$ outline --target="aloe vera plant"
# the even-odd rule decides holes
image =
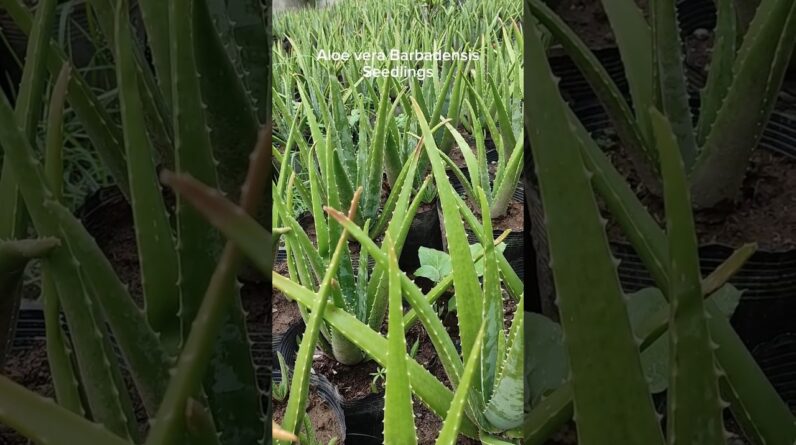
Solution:
[[[215,230],[183,201],[178,199],[174,228],[157,179],[157,168],[164,163],[226,189],[240,185],[262,118],[266,118],[269,77],[257,74],[270,73],[267,16],[258,1],[224,2],[189,0],[165,3],[141,1],[151,49],[156,60],[154,74],[142,56],[144,50],[133,40],[127,1],[91,1],[97,24],[112,48],[121,113],[120,127],[111,120],[79,72],[69,70],[61,51],[49,37],[53,1],[40,3],[34,20],[18,0],[7,0],[2,5],[31,36],[23,84],[28,92],[12,111],[5,96],[0,101],[0,137],[4,169],[2,182],[18,186],[25,205],[17,205],[13,193],[4,204],[22,209],[36,234],[59,242],[42,263],[48,353],[58,405],[47,409],[58,434],[34,421],[34,416],[26,419],[4,410],[0,419],[36,441],[67,444],[75,431],[100,443],[141,443],[143,439],[133,413],[133,398],[122,377],[122,369],[111,344],[112,335],[136,384],[135,391],[153,422],[147,444],[194,443],[257,443],[270,441],[235,279],[241,262],[234,248],[223,249]],[[81,118],[96,149],[130,201],[135,222],[144,304],[142,312],[84,227],[60,201],[63,180],[61,119],[67,102]],[[262,209],[261,196],[270,172],[270,132],[263,129],[241,197],[243,207],[253,214]],[[47,81],[46,68],[56,77],[48,118],[46,146],[39,150],[28,129],[40,120],[38,105]],[[12,397],[27,409],[38,407],[37,396],[6,383],[2,399]],[[198,77],[231,87],[226,102],[200,81]],[[256,23],[233,24],[231,18],[242,17],[238,7],[254,8]],[[61,332],[59,309],[65,313],[69,336]],[[6,237],[20,238],[18,229],[11,225]],[[223,43],[244,54],[235,60]],[[219,133],[235,134],[239,139],[223,141]],[[15,114],[29,122],[20,130]],[[212,57],[216,65],[210,67],[205,57]]]
[[[738,28],[733,0],[716,1],[718,14],[710,72],[701,96],[701,105],[696,127],[692,122],[674,0],[657,0],[650,3],[650,21],[646,19],[633,0],[603,2],[625,65],[633,105],[632,109],[596,58],[574,32],[540,0],[530,0],[529,5],[532,13],[554,36],[576,63],[605,107],[615,126],[619,136],[651,190],[659,190],[659,155],[648,109],[653,106],[660,110],[670,121],[677,139],[677,145],[684,162],[694,206],[701,208],[712,207],[721,202],[735,199],[742,183],[751,154],[757,145],[771,114],[796,44],[796,9],[790,0],[763,0],[740,43],[737,38]]]
[[[726,401],[745,435],[755,443],[791,444],[796,438],[795,419],[734,332],[714,300],[702,301],[719,288],[750,254],[750,248],[742,248],[708,278],[702,280],[696,265],[696,252],[685,164],[676,130],[658,110],[647,110],[660,157],[667,216],[667,233],[659,227],[558,94],[538,31],[526,34],[526,50],[532,67],[527,86],[537,99],[530,105],[526,123],[533,147],[554,254],[552,266],[559,291],[559,304],[568,348],[573,369],[571,381],[542,399],[530,412],[525,425],[527,443],[541,443],[574,413],[581,442],[601,443],[608,431],[620,439],[647,433],[646,443],[661,443],[663,439],[655,412],[648,406],[648,388],[640,383],[622,397],[605,395],[600,404],[591,404],[600,388],[581,384],[589,375],[578,377],[575,367],[580,360],[597,360],[602,383],[617,370],[608,364],[625,359],[622,372],[632,371],[634,381],[638,381],[638,349],[645,349],[667,329],[672,346],[667,419],[669,443],[724,443],[721,415]],[[625,329],[626,312],[607,241],[594,200],[592,187],[604,198],[607,207],[639,253],[664,296],[669,300],[669,307],[649,317],[635,337]],[[594,280],[610,283],[613,290],[600,292],[599,305],[613,304],[616,312],[610,325],[604,324],[604,313],[595,307],[571,304],[586,290],[581,284],[584,273],[598,273],[597,263],[606,268],[589,281],[588,294],[595,295]],[[602,326],[601,334],[623,339],[624,348],[602,348],[610,357],[580,347],[577,338],[587,332],[593,338],[592,326]],[[571,269],[574,259],[561,263],[561,255],[583,254],[586,246],[591,256],[580,270]],[[572,198],[577,186],[578,200],[576,205],[555,199],[563,189]],[[561,226],[578,219],[578,229],[563,230]],[[577,248],[567,244],[575,234],[582,237]],[[593,233],[585,235],[582,228],[585,221],[592,225]],[[633,406],[628,398],[633,397],[645,407]],[[572,317],[584,317],[580,323],[569,323]],[[620,384],[628,392],[626,376]],[[615,422],[616,418],[628,419],[628,423]]]

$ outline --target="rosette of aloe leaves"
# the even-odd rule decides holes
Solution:
[[[268,121],[266,102],[270,83],[268,17],[258,0],[236,3],[256,14],[241,14],[236,25],[231,22],[241,10],[213,0],[140,1],[155,68],[143,58],[143,48],[133,38],[127,1],[90,1],[92,11],[114,59],[120,114],[112,117],[78,70],[71,70],[62,50],[51,37],[56,0],[39,1],[34,15],[18,0],[3,0],[0,4],[30,37],[21,88],[13,110],[5,96],[0,99],[0,144],[3,162],[0,198],[3,238],[2,267],[14,272],[32,256],[42,256],[42,283],[48,359],[57,403],[42,398],[4,377],[0,378],[0,421],[38,443],[66,444],[83,443],[213,444],[268,443],[270,439],[236,281],[240,258],[234,249],[224,249],[218,233],[180,198],[172,219],[158,183],[158,164],[173,165],[179,173],[196,176],[214,188],[225,182],[232,195],[242,195],[242,207],[253,213],[261,209],[263,189],[270,179],[270,131],[263,131],[244,188],[239,193],[262,120]],[[142,289],[143,310],[81,222],[62,204],[64,136],[62,123],[67,105],[79,117],[97,153],[132,206]],[[47,134],[42,143],[35,136],[50,71],[54,80],[47,117]],[[134,403],[137,399],[149,422],[148,428],[138,423]],[[14,240],[33,230],[42,239],[31,243]],[[223,43],[239,42],[233,55]],[[2,270],[2,280],[19,278]],[[237,76],[242,66],[250,66],[245,75]]]
[[[667,230],[662,229],[561,97],[547,59],[538,24],[529,16],[526,49],[529,64],[526,91],[534,100],[528,104],[526,121],[542,197],[564,339],[571,371],[568,380],[536,401],[526,418],[524,435],[527,444],[544,444],[574,416],[579,443],[726,444],[724,409],[728,408],[744,436],[753,443],[787,445],[796,441],[796,423],[792,414],[720,310],[717,295],[722,292],[739,293],[726,283],[755,250],[754,244],[739,249],[707,277],[701,277],[688,176],[674,125],[654,107],[645,110],[660,161]],[[600,194],[605,206],[639,254],[658,288],[646,294],[664,296],[669,304],[645,317],[639,326],[632,328],[628,313],[628,297],[623,294],[595,193]],[[643,373],[640,354],[665,333],[671,351],[667,367],[666,439]],[[526,365],[532,370],[541,358],[537,351],[529,350]]]

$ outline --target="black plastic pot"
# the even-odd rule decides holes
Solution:
[[[796,335],[792,334],[786,334],[777,337],[770,341],[760,345],[753,353],[757,361],[768,378],[786,403],[790,406],[791,410],[796,410]]]
[[[360,399],[342,401],[345,414],[347,432],[346,445],[378,445],[383,443],[383,411],[384,407],[383,394],[372,394]],[[294,368],[299,345],[299,339],[305,328],[304,322],[299,320],[288,328],[286,332],[273,338],[273,348],[275,358],[278,351],[284,358],[286,364],[290,369]],[[275,360],[274,365],[275,370],[280,368]]]
[[[346,419],[341,398],[337,390],[325,377],[315,374],[310,374],[310,392],[316,392],[320,397],[332,410],[337,418],[337,422],[340,427],[340,439],[337,443],[344,444],[350,444],[346,437],[347,433]],[[281,371],[277,363],[274,363],[274,368],[272,376],[273,381],[276,385],[282,381],[282,376]]]
[[[440,250],[443,248],[443,239],[440,227],[439,216],[435,208],[429,208],[421,212],[422,211],[418,211],[411,225],[399,259],[399,267],[404,271],[411,273],[418,269],[420,265],[418,254],[420,247],[430,248]]]

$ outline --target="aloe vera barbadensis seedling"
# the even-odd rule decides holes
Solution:
[[[652,105],[662,111],[672,123],[689,179],[694,206],[711,207],[722,201],[736,198],[752,152],[757,145],[772,111],[796,42],[796,8],[789,0],[763,0],[739,47],[737,40],[736,14],[732,0],[717,1],[718,15],[710,73],[702,93],[700,113],[696,129],[692,125],[674,0],[658,0],[651,3],[651,22],[647,21],[633,1],[603,1],[624,61],[635,112],[630,107],[605,71],[583,42],[541,0],[530,0],[529,4],[534,16],[550,30],[577,64],[605,106],[617,129],[617,133],[642,171],[658,170],[657,154],[647,109]],[[654,191],[659,188],[654,174],[646,174],[646,181]]]
[[[121,437],[137,436],[137,428],[130,424],[134,419],[127,389],[122,386],[121,375],[102,326],[107,320],[129,364],[145,407],[153,415],[168,383],[168,355],[173,354],[176,343],[165,335],[159,339],[142,317],[106,260],[73,216],[57,202],[58,194],[50,168],[58,172],[57,161],[50,162],[50,153],[56,153],[48,148],[48,178],[44,178],[33,150],[5,117],[2,138],[7,163],[26,176],[23,193],[35,227],[41,233],[51,233],[64,243],[44,265],[51,270],[53,286],[45,286],[51,295],[56,292],[67,316],[79,369],[65,373],[69,386],[78,378],[87,393],[87,405],[96,420]],[[140,115],[139,87],[134,48],[124,7],[118,7],[113,39],[122,94],[124,131],[128,146],[139,145],[141,149],[134,152],[128,167],[136,179],[153,178],[155,153],[149,143],[146,122]],[[246,397],[224,401],[225,395],[214,390],[209,393],[216,421],[221,428],[221,440],[235,442],[246,435],[255,441],[263,438],[267,432],[259,415],[260,405],[249,354],[238,354],[249,347],[245,335],[223,347],[226,352],[237,351],[237,362],[233,368],[245,381],[248,368],[251,384],[242,386]],[[194,123],[203,122],[203,117],[195,112],[202,104],[183,100],[191,89],[194,98],[201,97],[197,88],[183,85],[179,79],[195,78],[191,58],[179,57],[193,51],[190,30],[185,27],[191,16],[188,3],[173,4],[172,24],[186,32],[177,35],[190,37],[174,44],[171,53],[175,60],[175,83],[181,85],[173,95],[176,107],[194,116]],[[197,388],[191,414],[192,434],[198,434],[197,443],[218,443],[219,439],[204,407],[202,391]],[[158,195],[145,180],[135,185],[134,213],[147,212],[151,215],[165,214],[165,208],[158,205]],[[171,232],[161,230],[161,234],[147,233],[138,225],[143,264],[159,264],[147,246],[146,237],[155,234],[166,246],[172,238]],[[72,92],[76,76],[69,80],[69,101],[86,98]],[[56,383],[60,404],[71,405],[62,397],[64,384]],[[150,281],[146,293],[152,298],[157,281]],[[178,137],[188,133],[178,120],[176,127]],[[149,267],[145,266],[143,282],[154,277]],[[152,316],[154,305],[148,305],[150,320],[157,324],[157,318]],[[79,405],[68,407],[79,414],[85,408]],[[25,11],[15,10],[17,18],[24,21]],[[173,281],[161,279],[160,284],[172,286],[177,282]],[[221,361],[213,361],[213,367],[225,366]],[[174,269],[165,266],[161,272],[168,273]],[[59,52],[51,45],[50,56]],[[85,273],[87,269],[97,271],[97,275]],[[58,317],[48,317],[51,326]],[[233,408],[216,409],[223,404]],[[192,269],[183,261],[184,270]],[[187,219],[185,213],[177,219]]]
[[[731,403],[731,408],[746,435],[767,443],[788,444],[796,438],[792,415],[725,319],[720,316],[718,308],[711,302],[707,302],[707,310],[710,316],[708,321],[712,338],[719,346],[716,352],[717,362],[723,373],[721,380],[722,396]],[[670,281],[667,264],[669,260],[666,237],[635,196],[625,181],[570,111],[566,109],[560,117],[568,121],[568,126],[574,130],[580,150],[587,167],[592,174],[592,182],[640,255],[658,285],[662,289],[668,289]],[[531,412],[526,425],[526,438],[532,443],[539,443],[572,415],[570,402],[572,395],[568,385],[553,393]],[[737,269],[737,264],[717,272],[722,277],[710,278],[703,283],[703,291],[708,295],[717,280],[726,281],[730,271]],[[544,53],[540,52],[533,57],[534,69],[538,69],[550,76]],[[529,131],[544,134],[543,128],[527,122]],[[539,112],[548,112],[550,103],[533,102],[541,107]],[[534,96],[539,93],[536,88],[541,84],[531,84]],[[563,102],[560,97],[551,97],[552,103]],[[666,317],[656,317],[661,319],[664,324]]]

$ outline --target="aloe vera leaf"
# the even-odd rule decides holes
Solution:
[[[42,1],[37,9],[28,43],[25,61],[19,93],[15,107],[15,121],[31,143],[35,143],[36,132],[42,111],[44,91],[47,83],[46,68],[47,45],[53,26],[57,1],[53,0]],[[4,162],[0,176],[0,200],[7,209],[0,217],[0,238],[14,239],[24,237],[27,230],[27,224],[24,205],[19,190],[18,182],[9,162]]]
[[[115,37],[117,70],[117,80],[130,184],[131,204],[133,211],[147,320],[154,331],[160,334],[166,348],[173,352],[179,342],[178,260],[169,219],[158,182],[154,157],[155,152],[147,134],[140,96],[136,65],[133,54],[133,44],[129,26],[128,2],[122,0],[117,11]]]
[[[457,385],[461,374],[463,365],[453,344],[452,340],[445,330],[442,323],[431,304],[422,294],[416,285],[404,274],[401,279],[405,297],[412,307],[428,333],[434,347],[438,353],[446,373],[453,385]],[[350,233],[352,237],[359,241],[363,248],[367,249],[377,265],[383,267],[387,266],[387,256],[367,235],[363,230],[358,227],[341,213],[332,209],[327,209],[327,213],[341,223]]]
[[[786,445],[788,434],[796,438],[796,433],[787,426],[793,422],[789,410],[758,366],[754,361],[736,360],[735,354],[750,358],[750,354],[727,321],[720,318],[718,310],[708,302],[707,309],[711,316],[710,327],[712,340],[720,345],[719,349],[715,352],[719,362],[727,375],[722,384],[722,396],[731,401],[731,408],[735,416],[747,424],[754,425],[761,437],[777,437]],[[660,288],[667,289],[669,285],[668,271],[663,266],[668,260],[668,248],[664,234],[643,208],[638,200],[610,163],[594,144],[587,140],[584,160],[592,163],[589,167],[593,174],[593,179],[598,191],[606,201],[611,212],[618,221]],[[556,411],[556,418],[567,417]],[[577,129],[582,135],[585,131],[580,125]],[[705,281],[711,283],[710,277]]]
[[[309,380],[314,352],[333,280],[336,275],[348,237],[348,232],[344,230],[338,241],[336,248],[317,295],[317,301],[311,305],[311,314],[298,352],[291,385],[290,396],[285,412],[282,425],[285,430],[291,433],[297,434],[305,409],[305,405],[309,390]],[[359,192],[355,196],[348,214],[351,218],[355,217],[359,196]]]
[[[429,184],[429,178],[427,178],[420,187],[411,203],[410,199],[413,188],[412,180],[405,180],[401,189],[395,189],[390,193],[397,195],[396,201],[386,233],[395,241],[396,254],[400,255],[409,230],[416,214],[422,197]],[[366,307],[368,312],[366,320],[369,326],[374,329],[379,329],[383,321],[388,302],[386,268],[378,263],[374,269],[368,288]],[[420,152],[419,148],[406,165],[406,178],[414,178],[418,165]]]
[[[441,158],[445,163],[447,167],[455,176],[459,181],[464,189],[465,195],[469,197],[472,202],[475,202],[479,199],[475,191],[475,187],[450,157],[440,150],[439,154]]]
[[[500,163],[505,163],[505,161],[510,155],[507,151],[509,148],[504,142],[498,129],[494,119],[488,111],[489,109],[482,95],[478,92],[473,84],[468,79],[467,84],[469,89],[469,93],[471,97],[471,103],[475,104],[476,110],[480,113],[476,116],[482,117],[484,121],[495,145],[499,156],[499,169],[500,167]],[[482,172],[482,174],[487,174],[486,172]]]
[[[651,112],[651,120],[656,137],[663,181],[670,255],[670,281],[668,290],[671,312],[671,319],[669,327],[669,341],[671,352],[668,400],[667,433],[671,443],[683,441],[687,443],[723,444],[725,440],[717,375],[703,301],[696,234],[690,204],[684,161],[678,153],[678,143],[670,125],[663,115],[654,108]]]
[[[374,134],[371,144],[369,155],[368,172],[367,179],[364,185],[365,189],[363,197],[363,208],[361,216],[362,220],[375,219],[380,204],[383,173],[384,171],[384,153],[387,128],[387,123],[390,118],[390,86],[392,81],[387,76],[382,86],[376,118]]]
[[[217,172],[221,189],[230,194],[233,201],[238,198],[240,184],[244,183],[249,153],[257,140],[259,125],[255,110],[246,91],[243,81],[238,75],[213,24],[207,0],[194,0],[193,10],[194,18],[194,42],[196,65],[203,101],[206,106],[206,116],[214,158],[218,160]]]
[[[656,69],[659,77],[662,105],[662,110],[670,121],[684,163],[688,172],[698,156],[698,150],[692,120],[683,63],[682,47],[677,17],[676,0],[655,0],[650,7],[654,9],[653,44],[657,65]]]
[[[157,82],[165,99],[170,103],[171,97],[171,63],[169,41],[170,36],[169,27],[168,3],[158,0],[139,0],[138,2],[148,38],[147,42],[152,54],[152,60],[157,76]]]
[[[119,409],[118,388],[114,387],[111,368],[117,363],[106,358],[102,343],[107,340],[101,333],[91,310],[86,311],[86,305],[94,304],[87,297],[84,284],[79,273],[81,267],[96,273],[85,275],[89,280],[96,296],[137,381],[142,398],[148,408],[156,403],[159,381],[167,371],[166,358],[155,335],[145,323],[141,314],[95,243],[69,210],[51,199],[53,195],[46,186],[47,181],[29,143],[13,122],[13,113],[5,100],[0,100],[0,138],[6,151],[6,160],[13,164],[26,205],[37,232],[45,236],[53,236],[62,239],[69,249],[56,249],[49,260],[63,306],[73,332],[81,375],[92,385],[87,385],[87,396],[91,403],[92,413],[115,432],[126,434],[125,416]]]
[[[336,307],[331,306],[326,308],[324,319],[332,326],[351,340],[370,355],[379,365],[386,366],[388,349],[387,340],[351,315]],[[424,368],[412,359],[408,364],[408,373],[413,391],[432,411],[442,417],[449,408],[454,395]],[[316,294],[278,274],[273,273],[273,286],[304,305],[311,305],[317,298]],[[469,419],[464,418],[462,422],[461,432],[468,437],[476,437],[477,430]],[[407,280],[402,276],[401,280],[405,293]]]
[[[502,252],[496,249],[496,253],[501,275],[508,290],[511,296],[518,300],[523,293],[524,286],[523,282],[506,259]],[[456,195],[454,197],[464,220],[479,240],[484,238],[488,234],[484,234],[480,223],[473,213],[460,196]]]
[[[523,161],[524,157],[523,140],[518,138],[514,147],[505,169],[500,178],[496,178],[496,182],[493,186],[493,195],[490,210],[493,218],[504,216],[512,199],[514,192],[518,186],[524,165]]]
[[[636,123],[631,109],[624,96],[612,79],[602,64],[586,45],[559,16],[540,0],[531,0],[528,4],[535,17],[549,30],[555,35],[556,39],[576,64],[581,72],[587,80],[609,115],[620,139],[629,150],[634,159],[634,165],[657,169],[657,156],[654,149],[647,144]]]
[[[331,253],[330,248],[330,240],[329,229],[322,210],[323,203],[326,202],[326,197],[325,189],[322,185],[314,162],[310,161],[307,165],[309,179],[311,200],[309,203],[312,209],[312,214],[316,231],[316,242],[320,256],[325,257]],[[308,159],[313,160],[315,151],[313,147],[308,154]]]
[[[395,212],[399,198],[404,187],[407,182],[412,186],[414,183],[416,169],[411,166],[416,165],[422,151],[421,147],[418,145],[409,159],[402,166],[400,172],[392,184],[390,194],[385,202],[381,213],[376,223],[369,233],[374,238],[381,234],[394,219]]]
[[[467,399],[474,384],[475,373],[481,359],[481,356],[479,352],[483,350],[483,340],[485,333],[485,326],[482,326],[476,338],[474,345],[474,350],[476,353],[469,357],[464,369],[461,380],[455,391],[453,400],[447,413],[440,432],[435,443],[438,445],[455,445],[457,441],[459,430],[464,413]]]
[[[528,105],[526,119],[530,123],[530,136],[546,218],[545,224],[550,243],[551,261],[570,361],[578,436],[581,443],[630,443],[663,444],[664,440],[642,370],[640,359],[629,321],[624,299],[602,220],[591,186],[589,175],[583,164],[578,148],[581,143],[571,131],[565,106],[560,97],[545,56],[545,51],[537,31],[533,27],[525,43],[532,60],[545,61],[529,66],[526,86],[534,100]],[[610,389],[620,386],[625,388],[620,394]],[[601,322],[606,319],[614,320],[610,327]],[[563,195],[568,197],[566,204],[558,198]]]
[[[98,155],[110,172],[123,194],[127,195],[129,191],[121,136],[118,128],[114,124],[102,105],[79,73],[73,73],[69,85],[68,100],[77,113],[97,151]],[[21,30],[27,34],[31,34],[33,19],[27,8],[18,0],[0,0],[0,3]],[[47,62],[48,70],[53,74],[57,73],[68,59],[54,41],[50,41]]]
[[[214,344],[214,353],[205,376],[205,385],[212,413],[223,443],[238,442],[253,442],[262,438],[261,405],[245,325],[238,290],[233,280],[219,280],[218,286],[226,285],[226,298],[232,298],[232,303],[222,315],[224,319],[225,335],[219,336]],[[197,75],[197,64],[195,50],[194,8],[200,7],[192,0],[170,1],[170,21],[172,69],[172,93],[175,136],[175,158],[178,172],[186,173],[215,188],[218,180],[201,95],[201,85]],[[177,220],[181,330],[185,341],[196,317],[206,290],[212,279],[216,267],[215,258],[221,248],[218,233],[179,195],[177,201]]]
[[[710,129],[714,123],[725,96],[733,81],[733,63],[735,59],[737,46],[737,18],[734,1],[730,0],[720,0],[716,2],[717,8],[717,20],[709,70],[706,85],[702,92],[702,97],[696,135],[698,144],[704,144]]]
[[[24,272],[26,266],[30,260],[48,256],[52,250],[61,245],[60,241],[56,238],[45,238],[33,240],[20,240],[0,241],[0,270],[2,270],[0,285],[3,295],[7,295],[20,284],[19,279]]]
[[[56,286],[49,265],[45,263],[42,267],[42,297],[44,305],[45,328],[47,340],[47,355],[56,398],[58,404],[81,416],[85,414],[79,390],[79,384],[72,361],[72,350],[67,346],[60,321],[60,305]],[[45,174],[50,188],[56,200],[62,200],[63,185],[63,114],[71,67],[65,63],[54,84],[48,113],[45,158]]]
[[[498,338],[503,336],[503,319],[504,315],[500,276],[493,241],[490,236],[483,239],[482,244],[484,251],[484,262],[482,308],[481,319],[483,320],[482,329],[485,331],[481,354],[480,376],[481,380],[479,386],[485,401],[490,400],[497,375],[499,355]],[[485,194],[482,189],[477,188],[480,207],[482,213],[484,234],[492,234],[492,225],[488,202]],[[478,354],[477,350],[472,354]]]
[[[186,413],[185,421],[190,424],[193,419],[191,413],[201,409],[196,401],[191,398],[201,386],[208,367],[212,368],[220,365],[211,362],[219,355],[217,338],[220,332],[229,322],[230,303],[229,298],[242,257],[238,249],[231,243],[227,243],[218,266],[214,272],[191,331],[186,339],[161,404],[158,409],[152,429],[147,439],[147,444],[170,444],[184,422],[177,413]],[[269,180],[271,139],[270,129],[263,129],[252,154],[246,181],[242,189],[240,213],[253,213],[262,200],[265,186]],[[182,194],[190,196],[198,186],[196,181],[164,174],[163,181]],[[232,437],[230,430],[222,431],[222,440],[234,440],[252,436],[256,442],[264,433],[262,429],[246,425]],[[252,415],[258,418],[261,426],[263,417],[258,402],[256,411]],[[227,332],[222,335],[241,341],[235,337],[235,332]],[[253,395],[259,398],[259,391],[255,385]],[[201,192],[219,194],[200,187]],[[220,380],[220,384],[232,382]]]
[[[340,149],[338,155],[345,170],[345,176],[349,185],[352,180],[357,178],[357,168],[355,156],[356,150],[353,141],[353,137],[350,129],[348,123],[345,104],[341,96],[340,89],[340,83],[335,76],[330,76],[329,82],[331,111],[333,118],[333,122]],[[353,189],[346,199],[349,203],[353,194]]]
[[[459,65],[459,70],[455,75],[455,79],[451,93],[447,111],[447,118],[450,119],[451,125],[455,127],[459,125],[464,86],[464,74],[467,69],[467,64],[460,62]],[[453,141],[450,134],[444,132],[439,146],[442,152],[447,154],[450,151]]]
[[[653,36],[652,31],[641,10],[633,0],[602,0],[602,4],[609,21],[622,57],[636,115],[636,120],[642,134],[648,142],[652,140],[652,131],[646,111],[655,104],[655,89],[652,85],[656,69],[653,58]]]
[[[560,429],[573,416],[572,405],[572,394],[569,382],[565,382],[563,385],[542,399],[531,411],[525,422],[525,437],[530,445],[543,443],[551,435]],[[703,295],[711,295],[725,284],[740,269],[751,254],[751,246],[744,246],[734,251],[731,256],[720,265],[702,282]],[[635,332],[642,340],[639,347],[642,352],[658,339],[666,331],[670,316],[670,310],[667,305],[661,309],[642,323]],[[722,388],[722,395],[726,397],[725,388]],[[716,314],[720,313],[716,307]]]
[[[385,239],[389,262],[388,273],[389,303],[388,330],[387,339],[389,348],[387,356],[385,392],[384,433],[385,445],[416,444],[417,440],[412,402],[412,391],[409,379],[407,375],[407,349],[403,323],[403,319],[401,275],[395,250],[389,233]]]
[[[166,163],[171,164],[173,156],[171,130],[166,121],[169,114],[166,103],[157,86],[156,81],[143,51],[138,45],[134,45],[132,49],[136,67],[141,102],[148,127],[153,143]],[[88,0],[91,10],[102,33],[109,45],[111,52],[115,55],[115,11],[120,7],[117,0]],[[125,26],[132,32],[132,28],[128,21]]]
[[[722,201],[734,198],[739,190],[749,162],[749,157],[759,142],[763,129],[771,114],[791,56],[796,46],[796,4],[786,0],[771,0],[762,4],[740,49],[733,68],[734,78],[707,138],[699,158],[690,173],[691,188],[694,205],[698,208],[710,207]]]
[[[573,126],[575,134],[581,142],[581,153],[585,166],[592,174],[592,182],[596,190],[603,198],[609,211],[621,226],[625,235],[638,253],[656,283],[665,293],[669,282],[669,272],[666,263],[668,256],[668,248],[666,236],[638,198],[625,179],[616,169],[607,156],[590,136],[588,132],[572,111],[568,110],[569,123]]]
[[[83,418],[53,403],[51,399],[46,399],[14,382],[4,376],[0,376],[0,392],[3,396],[0,400],[0,418],[4,424],[9,425],[26,437],[40,443],[64,444],[79,443],[90,443],[108,445],[130,445],[131,442],[124,440],[101,426]]]
[[[461,215],[454,197],[455,193],[448,179],[429,125],[416,102],[412,102],[424,139],[424,146],[432,167],[442,209],[444,221],[445,235],[448,241],[448,248],[453,264],[454,285],[457,297],[457,316],[459,325],[463,356],[468,357],[472,352],[472,346],[478,329],[481,310],[479,303],[481,291],[470,252],[469,245],[464,228],[461,224]]]
[[[484,416],[492,427],[501,432],[522,426],[524,417],[523,408],[524,370],[524,359],[525,355],[524,344],[525,340],[524,331],[524,314],[523,310],[517,310],[513,316],[507,352],[505,357],[499,357],[501,365],[500,372],[494,380],[494,389],[484,411]]]
[[[222,0],[213,0],[207,4],[212,5],[213,16],[218,31],[223,39],[228,53],[234,54],[237,68],[261,123],[267,123],[267,110],[270,105],[271,44],[269,15],[270,7],[265,6],[260,0],[251,0],[230,2]]]
[[[493,98],[494,103],[496,107],[497,115],[504,147],[514,147],[517,142],[513,132],[513,130],[506,106],[503,101],[502,95],[495,84],[491,76],[488,76],[488,81]]]
[[[483,190],[485,185],[480,182],[480,169],[479,161],[473,153],[472,149],[459,132],[450,124],[446,122],[446,126],[460,150],[465,161],[470,178],[471,187],[477,184],[479,184]],[[460,177],[459,179],[463,184],[469,181],[462,181]],[[451,158],[447,157],[443,157],[446,161]],[[486,184],[487,188],[490,184]]]
[[[470,172],[471,177],[474,182],[480,182],[481,188],[488,192],[488,196],[492,196],[491,186],[492,186],[490,179],[483,129],[477,114],[473,105],[470,101],[466,101],[470,115],[474,117],[472,121],[473,127],[473,131],[476,144],[476,157],[478,162],[479,168]]]

